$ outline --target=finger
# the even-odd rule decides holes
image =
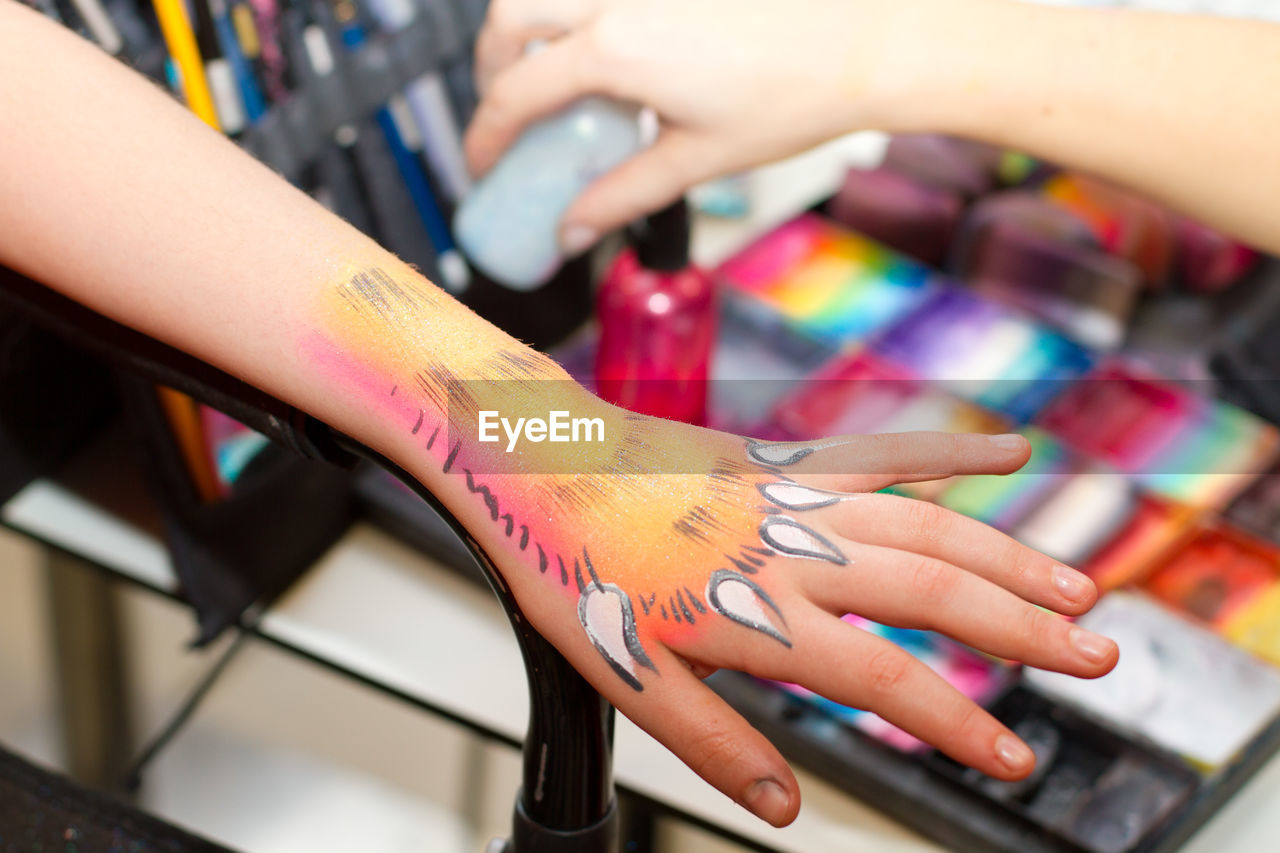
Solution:
[[[1115,642],[1038,608],[997,585],[942,560],[900,550],[836,539],[836,544],[848,558],[848,565],[815,564],[798,574],[797,581],[814,603],[837,615],[852,612],[881,623],[908,628],[937,631],[987,653],[1041,668],[1088,678],[1099,677],[1113,668],[1119,656]]]
[[[670,652],[662,651],[657,654],[660,677],[647,680],[643,692],[610,690],[609,696],[617,708],[675,754],[698,775],[745,808],[775,826],[784,826],[794,820],[800,805],[799,788],[792,771],[775,747],[724,701],[694,675]]]
[[[999,779],[1011,780],[1025,777],[1034,767],[1034,754],[1017,736],[906,651],[888,641],[832,617],[797,619],[797,654],[781,670],[756,672],[763,677],[796,682],[838,703],[871,711],[957,760]],[[803,654],[801,650],[823,650]]]
[[[490,4],[483,26],[477,36],[475,47],[475,63],[477,83],[486,82],[497,73],[520,58],[531,41],[554,39],[580,27],[597,12],[599,4],[597,0],[496,0]]]
[[[490,81],[487,92],[478,106],[465,136],[464,147],[469,166],[475,175],[483,174],[516,139],[528,124],[559,109],[579,97],[591,93],[609,94],[601,64],[589,61],[588,40],[578,31],[552,43],[543,49],[526,55],[500,72]]]
[[[914,552],[950,563],[990,581],[1031,602],[1068,615],[1079,615],[1090,609],[1097,600],[1097,587],[1087,576],[1019,543],[1013,538],[977,520],[929,502],[887,494],[861,494],[804,514],[805,521],[814,521],[844,537],[867,544]]]
[[[562,37],[573,27],[573,21],[565,24],[545,23],[501,27],[487,24],[477,36],[475,50],[474,77],[477,90],[482,96],[486,93],[493,79],[502,71],[515,63],[524,56],[529,44],[536,41],[549,42]]]
[[[594,243],[596,237],[667,205],[679,197],[692,185],[712,175],[715,170],[715,162],[706,145],[695,135],[683,130],[666,129],[652,146],[641,151],[596,180],[581,193],[564,216],[561,229],[566,250],[573,254],[585,244]]]
[[[898,483],[933,480],[961,474],[1002,474],[1014,472],[1025,464],[1030,454],[1030,444],[1023,436],[1014,434],[993,436],[967,433],[926,432],[922,431],[838,437],[809,442],[753,443],[748,447],[748,456],[757,463],[774,467],[788,476],[815,480],[814,485],[849,491],[874,491]]]

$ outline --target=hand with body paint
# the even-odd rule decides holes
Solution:
[[[1078,616],[1095,602],[1092,582],[986,526],[930,504],[874,492],[892,484],[964,473],[1009,473],[1025,463],[1030,448],[1021,436],[918,434],[844,437],[804,444],[770,444],[621,411],[583,392],[554,363],[496,335],[485,347],[456,348],[423,333],[447,298],[408,269],[356,269],[322,301],[315,333],[304,344],[334,379],[411,441],[399,454],[451,506],[493,558],[530,619],[616,706],[669,747],[713,784],[772,823],[788,823],[799,804],[794,780],[778,753],[695,677],[724,666],[805,686],[838,702],[869,709],[959,759],[1003,779],[1023,776],[1032,769],[1032,752],[1009,731],[905,651],[839,619],[850,612],[893,625],[937,630],[994,655],[1085,677],[1101,676],[1117,662],[1116,645],[1040,608]],[[520,442],[519,425],[550,411],[599,424],[599,438],[561,444]],[[478,441],[480,412],[502,413],[502,441]]]
[[[1030,772],[1031,753],[1013,734],[901,650],[838,619],[850,610],[885,623],[936,629],[997,655],[1082,676],[1100,675],[1115,663],[1115,645],[1038,608],[1074,615],[1089,609],[1096,594],[1090,581],[980,524],[926,504],[873,492],[896,481],[1015,471],[1029,450],[1022,438],[920,434],[839,438],[807,445],[774,445],[620,411],[590,396],[551,362],[486,323],[368,239],[261,166],[126,67],[21,5],[0,0],[0,111],[18,131],[0,138],[0,261],[115,319],[192,353],[332,425],[391,459],[437,494],[493,558],[527,616],[607,698],[718,788],[771,823],[786,824],[800,807],[797,784],[779,753],[696,678],[721,665],[807,686],[839,702],[869,708],[967,763],[1007,780]],[[481,410],[514,417],[563,411],[602,423],[602,441],[515,446],[478,441]]]

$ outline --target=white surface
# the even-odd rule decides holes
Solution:
[[[6,523],[156,589],[172,593],[177,588],[177,579],[167,552],[162,544],[61,487],[46,480],[35,480],[0,508],[0,517]]]
[[[527,708],[524,669],[512,630],[493,595],[368,525],[358,524],[261,620],[261,632],[424,701],[428,701],[508,735],[523,739]]]
[[[178,736],[147,769],[140,807],[246,853],[327,853],[413,851],[465,853],[476,850],[508,820],[514,780],[493,773],[474,738],[461,728],[270,645],[248,642]],[[34,541],[0,528],[0,744],[46,767],[64,771],[46,601],[45,552]],[[205,650],[188,648],[195,623],[187,607],[131,585],[114,585],[125,629],[123,652],[134,735],[143,741],[159,731],[228,645],[229,637]],[[499,821],[490,820],[485,811],[498,811]]]
[[[146,772],[144,808],[212,836],[245,853],[327,853],[340,851],[464,853],[480,846],[462,807],[466,780],[467,736],[456,728],[278,649],[251,642],[240,652],[189,723]]]

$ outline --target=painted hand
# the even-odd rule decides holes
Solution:
[[[997,656],[1090,678],[1108,672],[1118,659],[1115,645],[1037,607],[1075,616],[1091,607],[1097,595],[1091,581],[980,523],[930,504],[873,492],[895,482],[936,478],[959,473],[1006,473],[1025,463],[1029,450],[1022,438],[920,433],[840,438],[812,444],[764,444],[671,422],[626,415],[603,420],[623,430],[610,473],[465,474],[472,491],[482,492],[495,528],[486,538],[529,617],[612,702],[715,786],[772,824],[792,821],[800,804],[796,783],[776,750],[697,679],[720,666],[803,685],[842,704],[868,709],[960,760],[1002,779],[1020,778],[1032,769],[1032,754],[1011,732],[908,653],[839,619],[849,611],[891,625],[936,630]]]
[[[840,703],[870,710],[961,761],[1002,779],[1020,778],[1031,771],[1033,755],[1012,733],[905,651],[841,620],[850,612],[887,624],[935,630],[995,655],[1085,677],[1101,676],[1117,662],[1116,645],[1039,608],[1075,616],[1091,607],[1097,594],[1090,580],[986,526],[930,504],[875,492],[891,484],[960,474],[1013,472],[1027,460],[1030,448],[1022,437],[922,433],[836,438],[805,444],[770,444],[617,410],[586,393],[550,362],[493,331],[484,341],[428,323],[444,296],[412,279],[375,270],[356,274],[336,289],[328,323],[334,338],[316,337],[306,347],[371,411],[399,426],[400,444],[385,449],[445,501],[492,557],[529,618],[608,699],[720,790],[773,824],[787,824],[800,808],[796,781],[778,752],[697,678],[721,666],[803,685]],[[556,412],[583,426],[577,442],[555,443],[528,420]],[[481,441],[480,414],[489,410],[509,420],[496,441]]]

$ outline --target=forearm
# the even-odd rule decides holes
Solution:
[[[247,156],[155,87],[85,42],[16,4],[0,0],[0,112],[11,131],[0,138],[0,261],[120,321],[196,355],[317,416],[387,455],[436,487],[448,489],[436,463],[400,412],[358,381],[376,374],[384,397],[397,381],[414,382],[413,373],[445,365],[461,380],[502,377],[492,360],[499,354],[523,359],[548,379],[564,379],[559,370],[474,315],[381,248]],[[368,334],[366,286],[381,276],[414,290],[418,297],[410,328]],[[397,403],[410,399],[426,424],[442,424],[449,401],[406,386]],[[562,397],[569,382],[536,385]],[[394,379],[392,363],[405,366]]]
[[[1109,178],[1268,249],[1280,251],[1280,226],[1273,214],[1280,191],[1280,164],[1273,155],[1274,141],[1280,133],[1280,110],[1273,94],[1280,89],[1280,25],[1259,22],[1103,9],[1060,9],[999,0],[918,4],[902,26],[897,60],[888,59],[881,123],[889,130],[949,132],[1024,150],[1049,160]]]

